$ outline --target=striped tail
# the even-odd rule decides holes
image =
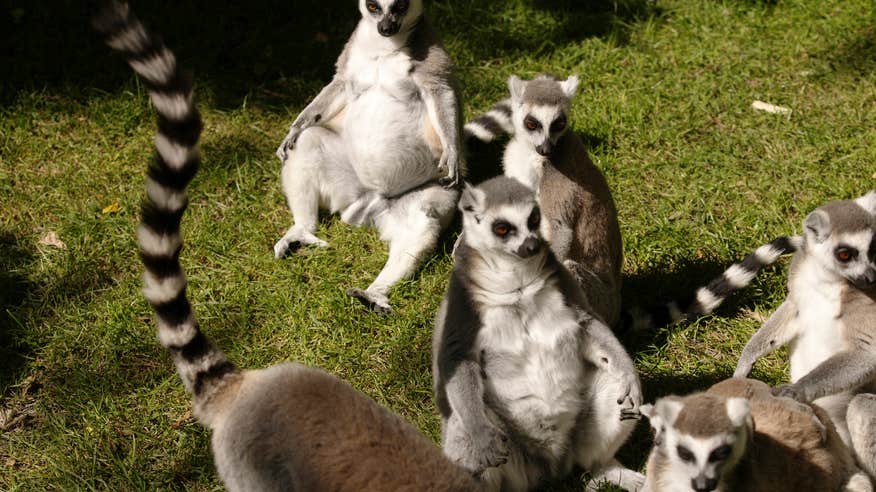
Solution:
[[[155,139],[156,152],[149,168],[146,183],[146,196],[141,207],[141,222],[137,233],[141,257],[145,268],[143,293],[156,313],[159,341],[172,355],[179,375],[196,404],[206,398],[223,376],[236,370],[223,353],[208,341],[200,330],[194,313],[186,296],[186,278],[179,261],[182,244],[180,223],[188,203],[186,187],[196,174],[200,161],[198,142],[202,126],[200,115],[194,103],[192,78],[177,65],[174,54],[159,39],[149,33],[125,4],[112,3],[94,21],[94,27],[105,36],[108,45],[123,56],[146,85],[157,113],[158,129]]]
[[[706,285],[698,289],[693,296],[648,309],[645,313],[627,313],[626,325],[634,331],[659,327],[681,322],[689,322],[701,316],[712,313],[717,307],[733,293],[748,286],[762,269],[774,263],[783,255],[793,253],[800,249],[803,238],[798,236],[776,238],[771,242],[762,246],[747,256],[740,262],[733,265]]]
[[[501,101],[493,106],[490,110],[467,123],[464,127],[463,137],[466,142],[475,139],[489,143],[501,135],[514,133],[514,127],[511,119],[512,113],[510,98]]]

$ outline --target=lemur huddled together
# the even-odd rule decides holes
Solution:
[[[583,141],[569,126],[579,77],[508,78],[508,97],[465,125],[452,60],[425,17],[422,0],[358,0],[361,19],[337,61],[335,76],[296,118],[275,154],[282,161],[281,182],[295,222],[273,247],[278,259],[295,247],[329,245],[315,234],[320,209],[339,214],[343,223],[375,227],[390,247],[387,263],[369,287],[346,292],[379,313],[391,313],[390,288],[414,274],[458,212],[463,226],[452,255],[454,264],[434,326],[432,350],[433,391],[441,425],[440,448],[406,422],[332,374],[292,362],[251,370],[238,368],[202,332],[186,293],[186,278],[179,261],[183,246],[181,222],[188,203],[186,190],[201,164],[198,145],[202,124],[195,102],[193,81],[166,46],[137,20],[126,5],[113,3],[95,18],[94,26],[145,82],[158,118],[154,159],[148,170],[137,238],[144,269],[144,296],[155,312],[159,341],[171,355],[200,422],[212,431],[212,452],[219,475],[228,490],[360,491],[365,490],[528,491],[581,470],[589,474],[588,491],[609,483],[629,491],[727,491],[872,490],[876,469],[876,192],[823,205],[806,217],[801,236],[782,237],[762,246],[688,297],[655,308],[621,307],[622,242],[617,210],[607,180],[589,157]],[[714,311],[730,294],[750,284],[760,269],[793,252],[787,299],[744,347],[734,377],[695,395],[664,397],[645,405],[636,365],[615,332],[689,321]],[[476,185],[466,182],[465,144],[471,139],[492,142],[507,133],[502,163],[503,174]],[[655,440],[644,474],[622,465],[615,456],[642,417],[650,422]],[[790,352],[791,384],[775,388],[747,378],[757,359],[787,344]]]

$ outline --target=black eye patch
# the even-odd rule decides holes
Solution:
[[[687,448],[681,445],[677,445],[676,451],[680,459],[686,462],[692,463],[695,462],[695,457],[693,453]]]
[[[722,445],[711,452],[708,459],[712,463],[726,460],[730,455],[732,451],[731,446],[727,445]]]
[[[503,220],[496,220],[492,225],[492,230],[495,235],[503,239],[513,234],[516,230],[514,226],[507,222]]]
[[[534,131],[538,130],[542,126],[540,122],[536,119],[530,115],[527,115],[524,119],[524,125],[526,129],[530,131]]]
[[[551,125],[550,129],[551,133],[557,133],[562,131],[566,128],[567,122],[565,115],[561,115],[555,119]]]
[[[378,14],[382,12],[382,9],[378,3],[374,1],[367,1],[366,4],[366,8],[370,13],[374,14]]]
[[[409,0],[398,0],[391,6],[390,11],[393,13],[400,15],[406,13],[409,8]]]
[[[534,231],[538,229],[540,225],[541,216],[540,215],[540,209],[536,205],[533,209],[530,215],[527,220],[527,225],[530,231]]]
[[[857,249],[844,245],[840,245],[835,249],[834,254],[835,258],[841,263],[848,263],[853,260],[857,257],[859,253]]]

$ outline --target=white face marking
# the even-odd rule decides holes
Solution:
[[[382,36],[391,37],[398,33],[406,33],[423,13],[422,0],[359,0],[359,9],[363,19],[372,24],[375,31]]]
[[[720,482],[723,473],[732,467],[742,454],[744,445],[735,433],[728,433],[705,437],[695,437],[681,433],[671,427],[666,429],[664,436],[663,447],[672,472],[673,481],[693,489],[692,485],[696,480],[704,484],[710,482],[715,483]]]
[[[537,148],[551,147],[557,143],[568,127],[568,108],[563,106],[532,105],[525,103],[515,104],[513,118],[516,136],[521,136],[531,143],[532,147]]]
[[[876,265],[873,258],[869,257],[870,246],[874,239],[874,231],[870,229],[844,234],[832,234],[820,243],[813,240],[808,241],[810,252],[824,269],[857,285],[868,280],[876,281]],[[846,253],[849,259],[843,262]]]
[[[472,212],[464,211],[463,221],[466,240],[472,247],[480,251],[487,251],[501,254],[507,256],[519,257],[525,242],[530,245],[536,240],[541,247],[543,241],[539,230],[540,220],[540,213],[537,208],[537,204],[534,200],[521,203],[511,204],[480,211],[476,210]]]

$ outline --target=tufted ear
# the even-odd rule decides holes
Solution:
[[[659,399],[654,405],[647,404],[640,406],[640,410],[643,415],[648,418],[651,426],[658,432],[666,426],[670,426],[674,424],[679,413],[683,407],[683,403],[675,397],[667,397]]]
[[[523,97],[524,92],[526,83],[515,75],[511,75],[508,80],[508,85],[510,92],[512,101],[520,101]]]
[[[735,427],[741,427],[747,422],[750,416],[750,404],[748,400],[744,398],[734,397],[728,399],[726,403],[728,417]]]
[[[855,198],[855,203],[859,205],[871,215],[876,216],[876,191],[871,191],[866,194],[856,199]]]
[[[560,83],[561,87],[563,91],[569,99],[572,99],[576,92],[580,82],[578,75],[571,75],[564,81]]]
[[[823,210],[817,209],[808,215],[804,221],[805,234],[813,239],[818,243],[822,243],[830,236],[831,228],[829,215]]]
[[[483,191],[473,186],[467,182],[464,182],[462,191],[458,206],[461,211],[465,214],[469,213],[473,213],[477,216],[481,214],[483,210],[485,195]]]

